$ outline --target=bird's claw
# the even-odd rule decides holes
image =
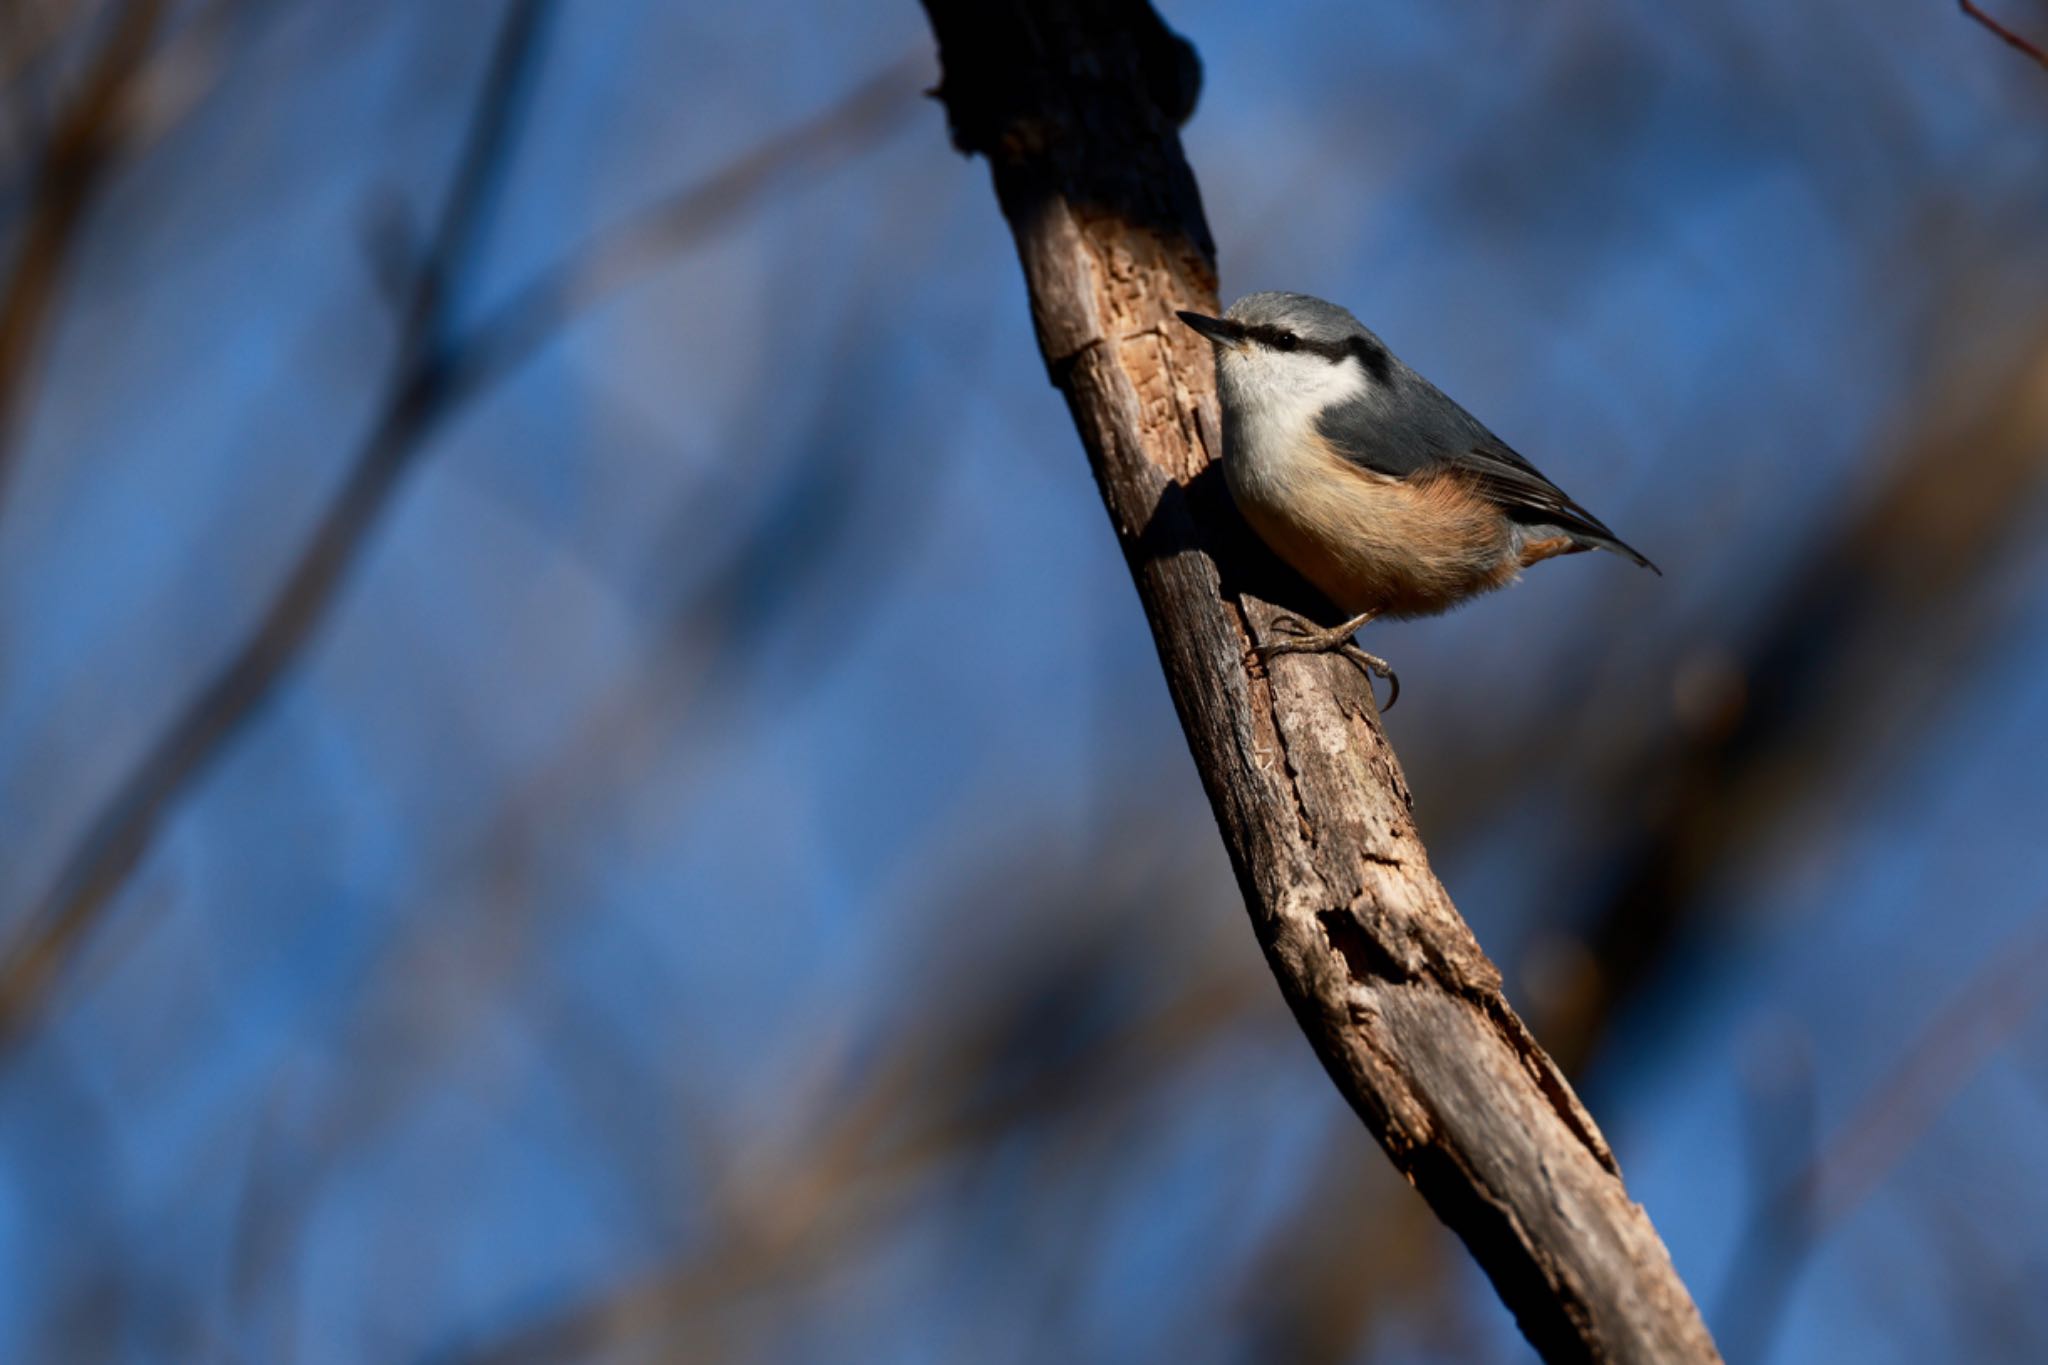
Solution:
[[[1384,658],[1367,652],[1354,644],[1343,648],[1341,652],[1367,672],[1369,678],[1374,674],[1389,682],[1389,692],[1386,702],[1379,708],[1382,714],[1391,710],[1398,700],[1401,689],[1398,675]]]
[[[1388,700],[1381,709],[1382,713],[1391,710],[1400,695],[1400,683],[1397,675],[1387,661],[1360,648],[1351,637],[1373,616],[1369,613],[1331,628],[1314,628],[1297,615],[1283,614],[1275,617],[1268,623],[1269,629],[1283,633],[1288,638],[1265,641],[1253,649],[1254,657],[1263,665],[1282,654],[1340,652],[1366,671],[1369,681],[1372,676],[1384,677],[1390,684]]]

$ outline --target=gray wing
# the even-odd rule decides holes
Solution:
[[[1422,377],[1397,361],[1387,381],[1344,403],[1329,408],[1318,418],[1318,431],[1341,457],[1374,473],[1405,480],[1437,472],[1460,477],[1519,523],[1554,526],[1583,543],[1609,549],[1659,573],[1657,567],[1540,473],[1530,463]]]

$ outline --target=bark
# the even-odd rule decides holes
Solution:
[[[1217,406],[1209,347],[1174,318],[1176,308],[1216,311],[1213,248],[1177,134],[1200,85],[1195,53],[1138,0],[925,0],[944,66],[941,95],[958,148],[986,156],[1024,267],[1039,341],[1053,382],[1065,394],[1138,589],[1171,691],[1263,949],[1286,998],[1333,1079],[1397,1166],[1480,1261],[1530,1340],[1548,1360],[1709,1361],[1720,1357],[1644,1211],[1629,1199],[1607,1144],[1561,1074],[1503,998],[1500,978],[1430,869],[1404,781],[1362,673],[1338,656],[1284,656],[1262,671],[1248,651],[1283,605],[1334,617],[1245,530],[1220,483]]]

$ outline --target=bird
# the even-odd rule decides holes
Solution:
[[[1346,308],[1303,293],[1259,292],[1236,300],[1220,318],[1180,310],[1179,319],[1212,342],[1221,407],[1224,480],[1242,516],[1269,548],[1331,601],[1348,619],[1324,630],[1288,614],[1273,622],[1283,637],[1258,644],[1253,652],[1262,664],[1284,654],[1340,651],[1390,683],[1389,710],[1399,696],[1399,679],[1385,660],[1358,647],[1352,636],[1373,619],[1430,616],[1515,581],[1527,567],[1549,558],[1594,549],[1609,550],[1659,574],[1658,568],[1428,380],[1404,363]]]

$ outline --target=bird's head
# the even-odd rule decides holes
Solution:
[[[1386,386],[1393,382],[1393,361],[1384,345],[1347,310],[1318,298],[1297,293],[1261,292],[1237,300],[1220,319],[1183,310],[1181,320],[1214,343],[1220,394],[1226,408],[1288,409],[1313,413],[1361,395],[1375,385]]]

